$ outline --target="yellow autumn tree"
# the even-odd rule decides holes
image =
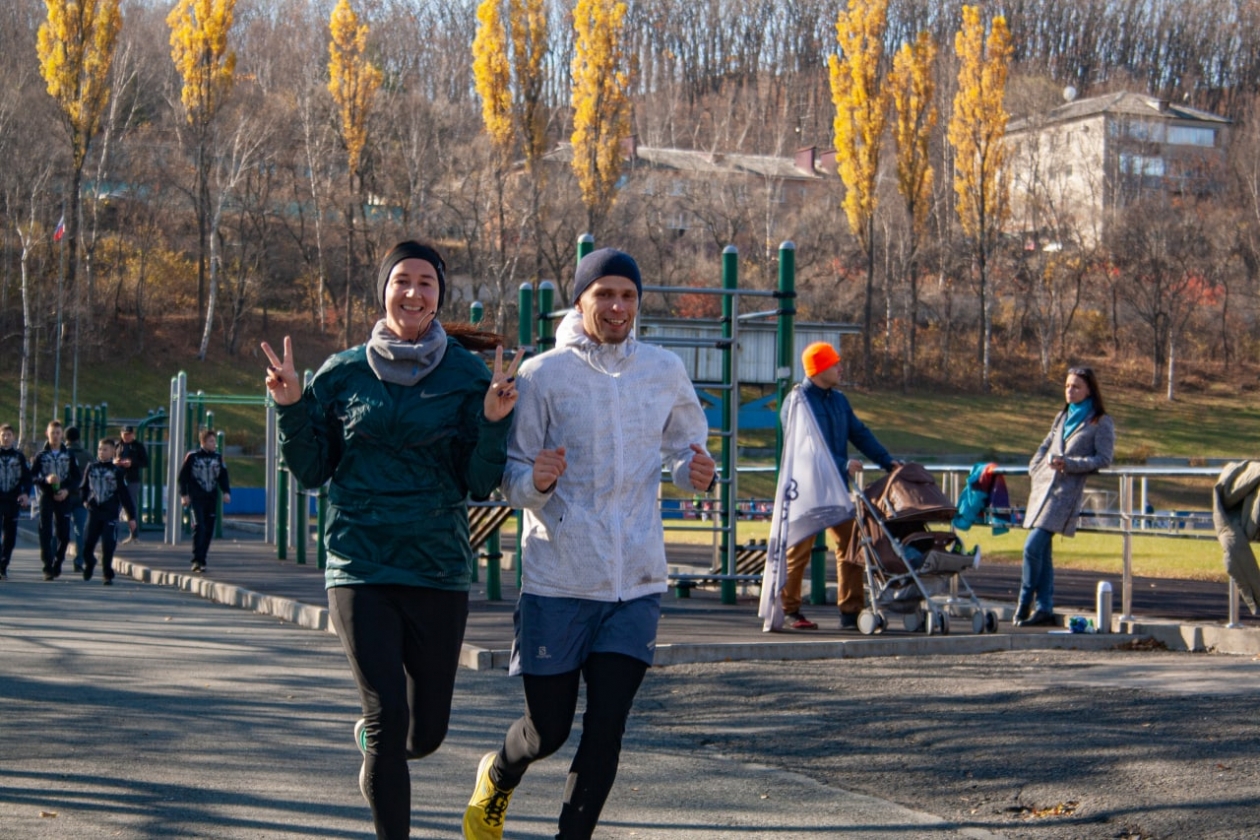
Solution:
[[[982,320],[979,351],[984,391],[990,389],[992,320],[987,268],[989,259],[1009,212],[1009,192],[1006,174],[1004,139],[1008,117],[1004,104],[1007,75],[1013,49],[1010,33],[1004,17],[995,16],[987,28],[978,6],[963,6],[962,27],[955,37],[955,49],[959,63],[958,86],[948,130],[948,139],[954,150],[954,184],[957,212],[964,233],[972,244]]]
[[[37,54],[47,91],[58,103],[71,145],[72,172],[65,217],[68,258],[67,284],[73,286],[76,274],[79,211],[82,174],[89,148],[100,127],[100,119],[109,98],[108,76],[121,26],[120,0],[45,0],[47,16],[37,33]]]
[[[615,199],[615,187],[622,168],[622,143],[630,134],[631,106],[628,94],[629,74],[624,68],[622,37],[626,4],[615,0],[578,0],[574,13],[575,43],[572,71],[573,82],[571,103],[573,108],[572,165],[588,215],[588,226],[591,231],[598,230]]]
[[[511,63],[509,58],[507,36],[501,14],[502,0],[484,0],[477,8],[478,24],[473,44],[473,70],[475,89],[482,101],[482,113],[483,123],[492,142],[501,155],[506,156],[511,147],[514,135],[511,80]]]
[[[914,42],[904,44],[895,57],[890,82],[891,94],[896,115],[893,133],[897,155],[897,181],[910,223],[909,257],[906,266],[910,296],[907,323],[907,339],[903,361],[903,387],[907,387],[913,376],[916,353],[916,330],[919,300],[918,271],[918,244],[926,224],[934,178],[929,152],[930,139],[938,120],[933,72],[938,48],[929,33],[925,31],[919,34]]]
[[[339,0],[330,17],[329,67],[330,79],[328,88],[337,106],[342,140],[348,155],[349,201],[347,212],[346,270],[344,302],[343,343],[350,344],[352,305],[352,279],[354,272],[353,250],[355,178],[359,177],[359,185],[362,189],[361,164],[367,137],[367,126],[373,100],[382,80],[382,72],[370,63],[367,53],[368,25],[359,21],[348,0]]]
[[[545,135],[547,120],[543,93],[544,79],[543,61],[549,49],[546,0],[511,0],[511,34],[516,95],[515,103],[524,159],[530,173],[537,173],[538,165],[545,151]]]
[[[880,154],[888,115],[889,97],[881,82],[888,0],[849,0],[848,7],[839,11],[836,27],[839,55],[830,56],[830,80],[833,103],[835,107],[834,130],[839,175],[845,187],[844,207],[851,231],[856,237],[866,262],[866,282],[863,339],[865,380],[870,383],[873,375],[872,331],[875,260],[874,234]]]
[[[198,270],[198,314],[204,310],[210,212],[209,172],[212,160],[209,150],[211,127],[233,86],[236,55],[228,47],[228,35],[233,25],[236,0],[179,0],[166,19],[171,30],[170,41],[172,59],[182,79],[181,99],[187,122],[191,128],[196,152],[196,178],[195,201],[199,241]]]

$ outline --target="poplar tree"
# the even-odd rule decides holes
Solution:
[[[374,98],[382,80],[382,73],[369,62],[367,54],[368,24],[360,23],[348,0],[339,0],[330,18],[329,67],[330,78],[328,88],[337,106],[341,136],[348,157],[349,200],[347,214],[346,269],[343,327],[343,343],[350,344],[352,305],[352,279],[354,275],[353,250],[355,178],[359,178],[359,187],[362,188],[362,157],[367,138],[367,124]]]
[[[836,31],[840,55],[829,56],[832,101],[835,107],[834,130],[839,175],[845,187],[843,205],[850,228],[857,239],[866,264],[866,280],[863,329],[864,377],[869,384],[873,377],[872,331],[873,323],[872,307],[875,266],[875,218],[880,156],[889,107],[889,95],[880,83],[888,0],[850,0],[847,10],[841,10],[837,16]]]
[[[182,79],[181,101],[196,144],[195,203],[199,239],[197,300],[199,317],[204,307],[211,204],[209,190],[209,173],[212,161],[209,148],[214,121],[233,86],[236,54],[228,48],[228,34],[233,24],[236,0],[179,0],[166,19],[171,30],[170,41],[172,59]]]
[[[992,321],[988,277],[988,262],[1009,212],[1009,196],[1004,139],[1008,116],[1003,103],[1009,64],[1013,53],[1012,41],[1004,16],[994,17],[986,39],[985,26],[979,6],[963,6],[962,26],[955,38],[955,50],[959,61],[958,86],[948,130],[948,139],[954,150],[954,184],[957,212],[964,234],[970,239],[978,284],[982,322],[979,351],[984,391],[990,390]]]
[[[925,229],[932,191],[934,172],[929,154],[930,139],[938,120],[938,111],[935,104],[935,84],[933,74],[937,52],[937,46],[928,32],[922,31],[914,42],[904,44],[895,57],[890,85],[896,116],[893,132],[897,155],[897,181],[910,225],[909,258],[907,268],[910,297],[909,302],[907,343],[903,364],[903,387],[908,387],[914,373],[919,296],[918,275],[918,244]]]
[[[473,45],[473,69],[475,88],[482,102],[482,119],[494,149],[497,235],[495,239],[497,254],[494,274],[500,302],[504,299],[511,260],[507,257],[507,220],[506,181],[513,154],[519,149],[531,181],[531,219],[537,244],[541,224],[540,201],[542,170],[538,165],[545,151],[546,133],[546,115],[543,97],[543,60],[549,47],[545,0],[507,0],[508,21],[503,20],[504,0],[483,0],[477,10],[478,26]],[[504,308],[500,305],[496,310],[495,329],[501,331],[504,325]],[[535,276],[540,272],[541,251],[535,248]]]
[[[57,102],[70,141],[72,169],[65,216],[67,248],[67,285],[73,287],[76,274],[82,175],[89,148],[99,129],[101,117],[109,98],[108,76],[121,27],[120,0],[44,0],[48,16],[39,28],[37,38],[37,54],[47,91]]]
[[[622,170],[622,144],[631,132],[631,106],[628,94],[629,74],[624,68],[622,41],[626,4],[615,0],[578,0],[574,13],[575,40],[572,67],[572,102],[574,130],[571,137],[573,154],[572,165],[588,215],[588,227],[593,232],[598,230],[615,199],[615,187]]]

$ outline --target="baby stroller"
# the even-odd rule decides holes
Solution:
[[[905,629],[911,632],[924,631],[929,635],[950,633],[950,617],[970,618],[973,633],[997,632],[998,613],[984,609],[963,576],[964,571],[979,565],[979,546],[971,553],[964,553],[962,543],[950,526],[957,509],[936,485],[931,476],[920,464],[906,463],[864,490],[854,490],[855,526],[844,561],[863,565],[869,602],[858,618],[858,630],[867,635],[885,630],[891,615],[901,615]]]

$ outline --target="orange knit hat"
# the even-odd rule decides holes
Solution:
[[[802,355],[802,363],[807,376],[812,377],[821,371],[831,367],[840,361],[840,356],[832,346],[825,342],[816,342],[807,346]]]

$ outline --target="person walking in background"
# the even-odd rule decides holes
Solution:
[[[70,512],[71,530],[75,546],[74,570],[78,572],[83,572],[84,540],[88,516],[80,490],[80,483],[76,482],[66,488],[69,492],[67,502]],[[67,451],[74,460],[81,477],[92,460],[81,444],[80,429],[75,426],[68,426],[64,434]]]
[[[143,443],[137,439],[133,425],[123,425],[121,429],[115,462],[124,469],[128,492],[131,498],[133,507],[137,513],[137,528],[132,528],[123,543],[129,543],[140,539],[140,532],[138,528],[142,497],[142,470],[148,467],[149,463],[147,451]]]
[[[15,447],[15,435],[12,425],[5,423],[0,426],[0,581],[7,580],[7,571],[15,545],[21,508],[27,506],[32,492],[32,476],[25,455]]]
[[[681,359],[667,350],[638,343],[632,335],[642,287],[639,269],[629,254],[605,248],[586,255],[576,268],[574,306],[557,331],[556,348],[522,364],[518,383],[522,392],[508,452],[503,491],[511,505],[526,511],[521,543],[522,589],[514,617],[515,635],[508,673],[522,676],[526,712],[509,729],[500,749],[482,757],[462,827],[467,840],[501,839],[507,805],[530,765],[560,749],[570,734],[582,681],[586,684],[586,706],[578,748],[569,770],[556,836],[565,840],[590,839],[616,776],[624,731],[635,695],[653,658],[662,593],[667,589],[667,569],[658,499],[662,461],[671,468],[674,484],[685,493],[711,490],[716,466],[704,449],[709,427]]]
[[[1053,534],[1073,537],[1077,527],[1087,476],[1111,465],[1114,453],[1115,430],[1112,418],[1108,415],[1095,372],[1089,367],[1073,367],[1068,370],[1065,385],[1065,405],[1055,418],[1048,434],[1030,461],[1029,468],[1031,487],[1024,523],[1029,532],[1023,551],[1022,579],[1014,621],[1017,626],[1053,625],[1054,574],[1051,551]]]
[[[230,483],[227,468],[217,448],[217,440],[215,431],[205,429],[200,432],[200,447],[186,455],[178,475],[178,486],[182,504],[190,509],[193,520],[193,553],[191,563],[192,572],[201,573],[205,571],[207,554],[214,533],[217,520],[217,502],[220,491],[225,504],[230,502]]]
[[[60,575],[70,539],[69,486],[77,487],[82,477],[75,460],[68,451],[63,439],[64,429],[61,421],[53,420],[46,427],[46,445],[35,456],[31,467],[34,485],[39,489],[39,522],[38,529],[44,580],[53,580]]]
[[[501,481],[516,394],[514,378],[523,350],[505,370],[501,345],[496,351],[493,369],[470,351],[493,349],[502,339],[464,324],[444,325],[437,317],[445,295],[445,264],[433,247],[409,240],[395,246],[383,259],[377,274],[377,298],[384,310],[367,343],[331,356],[304,391],[297,376],[290,338],[285,337],[283,359],[265,342],[261,346],[270,361],[265,385],[277,406],[280,447],[286,464],[303,486],[312,489],[329,481],[326,584],[330,616],[358,684],[363,716],[354,726],[354,740],[363,754],[358,785],[372,812],[377,838],[409,837],[411,796],[408,762],[435,752],[446,736],[467,615],[472,554],[466,499],[486,499]]]
[[[826,342],[817,342],[806,347],[801,356],[806,378],[797,386],[816,420],[819,430],[831,453],[846,490],[850,488],[850,476],[862,469],[862,462],[847,457],[850,444],[886,471],[891,471],[898,463],[857,416],[839,386],[841,381],[841,358],[836,349]],[[863,566],[844,561],[854,528],[854,520],[850,519],[828,529],[832,537],[837,560],[838,602],[841,629],[856,629],[858,616],[865,603]],[[816,629],[817,625],[801,613],[803,576],[809,565],[816,534],[789,547],[786,560],[786,577],[781,595],[785,626],[799,630]]]
[[[114,576],[113,561],[116,545],[116,530],[120,511],[127,511],[129,528],[134,532],[138,524],[134,504],[127,490],[125,470],[114,462],[116,455],[116,445],[114,439],[106,438],[98,442],[97,458],[85,471],[81,486],[81,494],[88,517],[82,575],[85,581],[91,580],[96,563],[95,551],[98,540],[102,545],[102,576],[104,585],[111,585]]]

